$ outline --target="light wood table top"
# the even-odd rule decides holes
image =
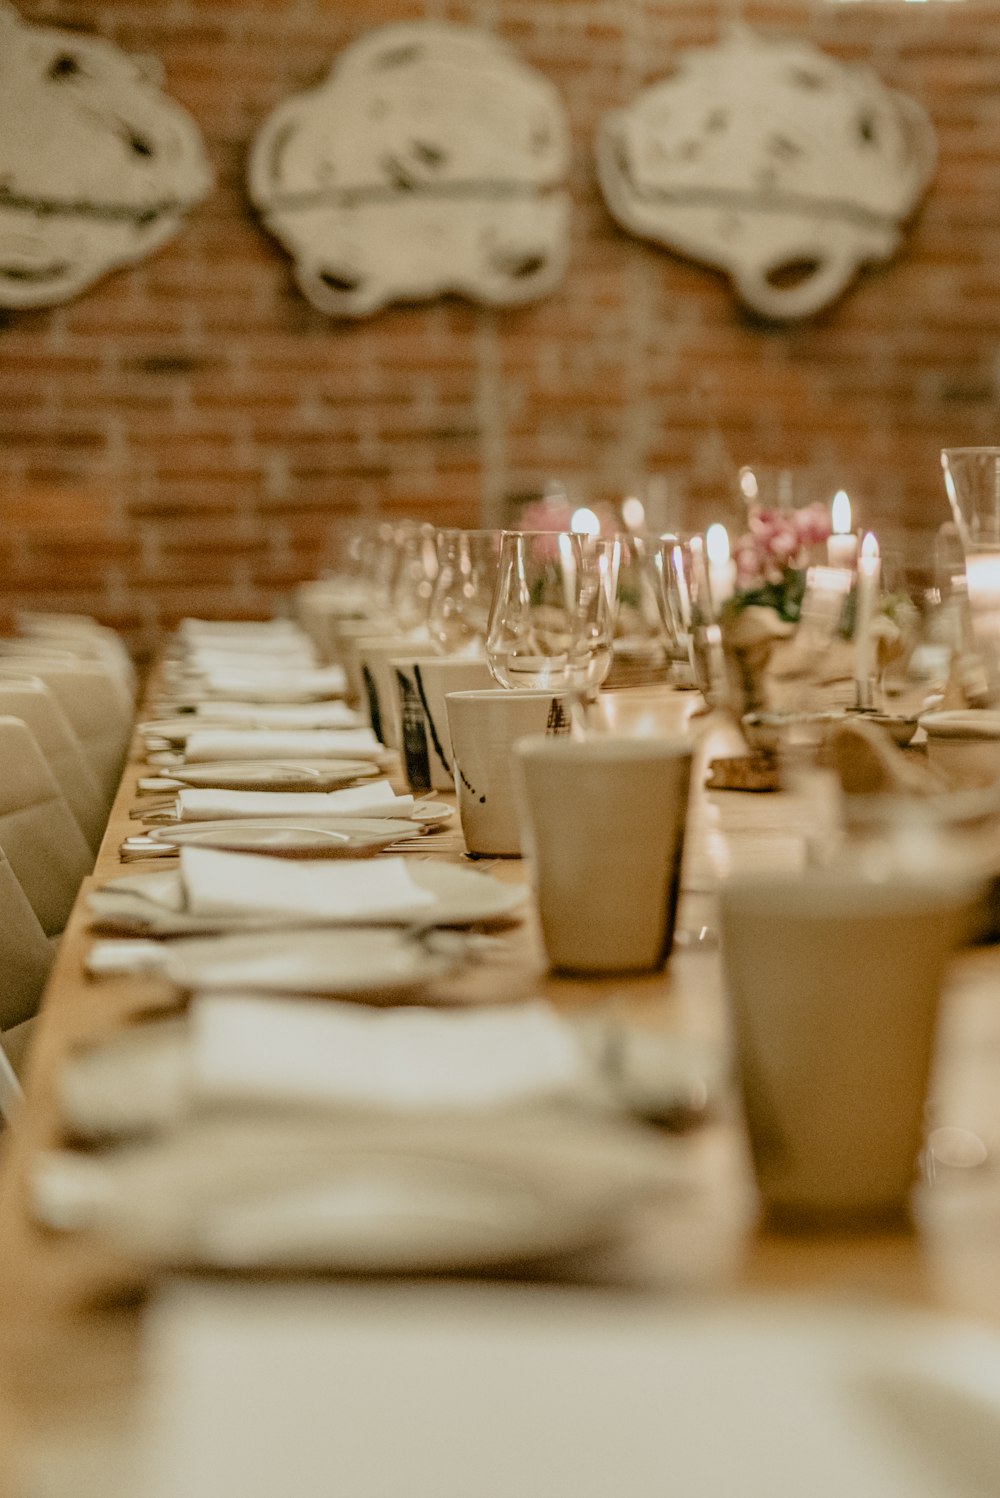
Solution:
[[[781,1236],[758,1225],[739,1112],[730,1098],[691,1132],[663,1140],[691,1172],[692,1189],[652,1218],[628,1265],[627,1278],[647,1288],[698,1292],[758,1288],[882,1296],[1000,1322],[1000,950],[980,948],[958,958],[945,995],[931,1121],[975,1131],[989,1146],[987,1162],[974,1170],[946,1169],[921,1189],[917,1231],[861,1235]],[[54,1082],[71,1048],[177,1001],[154,977],[87,980],[82,966],[91,938],[84,901],[88,887],[153,864],[120,864],[121,839],[135,831],[136,777],[146,772],[135,758],[125,769],[94,874],[83,890],[60,947],[40,1016],[26,1080],[27,1101],[17,1127],[6,1131],[0,1187],[0,1454],[19,1460],[63,1445],[76,1464],[85,1445],[124,1419],[139,1378],[141,1304],[150,1287],[147,1277],[87,1234],[59,1235],[34,1224],[28,1202],[28,1174],[37,1151],[60,1141]],[[615,1000],[635,1021],[722,1043],[726,1033],[718,954],[711,946],[676,950],[663,973],[593,981],[549,975],[530,907],[525,918],[480,965],[440,986],[440,997],[489,1002],[542,994],[565,1008]],[[713,883],[730,867],[795,867],[801,864],[809,819],[791,795],[702,791],[695,799],[687,849],[680,926],[690,930],[711,919]],[[637,687],[609,695],[613,725],[678,729],[691,712],[694,695]],[[407,856],[465,860],[458,820],[424,839]],[[702,737],[703,754],[732,751],[733,728],[712,722]],[[517,859],[481,862],[495,878],[524,882],[525,866]]]

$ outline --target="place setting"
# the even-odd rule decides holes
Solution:
[[[86,895],[92,931],[130,935],[172,936],[200,932],[315,925],[455,926],[508,921],[527,898],[523,887],[503,883],[480,871],[433,860],[406,860],[396,854],[369,860],[295,861],[188,845],[180,846],[178,868],[144,871],[108,881]]]
[[[183,1014],[147,1022],[77,1053],[61,1075],[58,1103],[64,1128],[77,1147],[44,1153],[32,1174],[33,1211],[53,1230],[98,1233],[146,1265],[243,1273],[264,1269],[351,1274],[482,1272],[508,1267],[573,1273],[576,1257],[625,1243],[644,1205],[691,1189],[690,1165],[634,1114],[577,1025],[540,1000],[467,1009],[377,1008],[240,991],[197,990]]]

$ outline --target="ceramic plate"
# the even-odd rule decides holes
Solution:
[[[250,722],[223,717],[215,718],[212,714],[191,712],[180,716],[149,720],[138,725],[138,733],[145,739],[157,739],[162,744],[171,747],[183,747],[194,732],[214,730],[239,730],[257,727],[272,729],[277,726],[285,729],[286,725],[273,725],[266,722]],[[287,731],[302,731],[315,728],[332,731],[367,726],[368,719],[357,712],[335,723],[304,721],[288,727]]]
[[[356,822],[360,814],[366,820],[389,820],[396,823],[404,820],[411,825],[415,823],[425,830],[441,825],[454,815],[454,809],[446,803],[428,801],[415,801],[410,811],[404,815],[382,818],[369,811],[367,815],[349,812],[325,811],[317,814],[293,813],[296,826],[315,825],[338,828],[346,821]],[[147,827],[161,827],[175,830],[181,826],[197,826],[202,824],[195,820],[184,822],[178,820],[176,797],[168,800],[138,804],[129,814],[131,821],[141,821]],[[289,822],[294,809],[272,817],[244,817],[234,814],[228,817],[211,819],[214,825],[222,821]]]
[[[324,1474],[336,1473],[338,1491],[355,1495],[407,1493],[408,1498],[480,1493],[487,1472],[492,1494],[602,1498],[617,1492],[648,1498],[988,1498],[997,1491],[1000,1342],[996,1329],[859,1293],[709,1295],[706,1272],[695,1295],[504,1283],[378,1287],[181,1282],[143,1319],[155,1396],[155,1435],[147,1455],[151,1498],[182,1492],[186,1498],[267,1498],[290,1491],[289,1473],[305,1474],[299,1492],[318,1491]]]
[[[170,936],[214,931],[337,925],[336,918],[306,918],[294,914],[253,912],[249,914],[217,916],[192,915],[183,908],[183,888],[178,870],[143,872],[110,881],[87,895],[94,930],[124,934]],[[382,911],[371,917],[355,912],[348,925],[458,926],[497,921],[508,917],[527,899],[527,886],[504,884],[487,874],[431,860],[414,860],[409,870],[413,882],[434,895],[434,904],[421,907],[416,917],[412,908],[400,912]]]
[[[143,945],[130,971],[154,972],[181,990],[310,995],[379,1000],[419,988],[455,969],[462,957],[462,937],[417,940],[405,933],[377,928],[348,928],[341,930],[302,930],[291,939],[277,939],[274,933],[224,936]],[[86,968],[95,977],[107,972],[107,964],[101,961]],[[130,964],[127,949],[113,970],[119,971]],[[95,949],[122,947],[125,943],[99,944]]]
[[[326,770],[338,774],[344,764],[357,764],[360,759],[367,767],[387,765],[395,759],[395,753],[373,745],[360,750],[356,747],[341,754],[329,751],[322,757],[309,758],[255,759],[249,757],[239,762],[250,767],[279,764],[283,767],[316,771],[320,775]],[[147,739],[145,760],[148,765],[169,774],[194,768],[214,769],[221,761],[210,760],[187,762],[184,749],[155,746]],[[227,767],[237,761],[225,761]],[[274,785],[268,785],[267,789],[274,789]],[[317,789],[315,785],[305,788]]]
[[[580,1111],[538,1108],[514,1115],[468,1116],[452,1123],[411,1117],[327,1120],[257,1113],[191,1120],[159,1139],[121,1146],[95,1157],[60,1152],[41,1158],[34,1180],[35,1211],[49,1225],[93,1228],[154,1264],[244,1270],[266,1267],[343,1272],[434,1272],[485,1268],[551,1257],[606,1241],[620,1228],[625,1210],[664,1182],[668,1172],[659,1136],[637,1125]]]
[[[375,851],[400,839],[422,836],[422,829],[411,820],[389,818],[353,819],[344,817],[334,825],[296,823],[288,818],[209,821],[154,828],[147,834],[150,841],[172,847],[191,845],[238,852],[259,852],[274,856],[305,857],[357,856],[365,850]]]
[[[286,762],[236,761],[191,765],[183,764],[170,768],[170,778],[188,787],[219,789],[277,791],[324,791],[361,779],[378,776],[381,772],[378,766],[370,760],[359,759],[305,764]]]

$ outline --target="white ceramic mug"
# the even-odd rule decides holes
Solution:
[[[833,870],[811,870],[799,875],[739,875],[719,887],[719,913],[724,965],[744,1105],[758,1185],[766,1212],[779,1222],[794,1225],[876,1224],[906,1219],[919,1150],[940,990],[951,951],[964,934],[977,886],[948,876],[898,877],[880,882]]]
[[[455,785],[463,833],[470,855],[518,856],[521,851],[520,826],[513,784],[513,745],[530,734],[569,735],[570,721],[565,695],[547,690],[495,689],[448,692],[446,700],[454,763]]]
[[[496,684],[484,659],[464,656],[433,656],[425,652],[396,657],[390,664],[395,679],[396,705],[400,723],[400,748],[410,789],[453,791],[455,786],[451,740],[445,695],[454,691],[495,688]]]
[[[418,641],[406,636],[390,636],[359,640],[357,648],[360,673],[363,689],[362,701],[367,707],[372,728],[385,747],[399,748],[399,718],[398,701],[391,661],[409,652],[434,653],[433,645],[426,640]]]
[[[688,740],[599,737],[580,740],[527,738],[515,746],[524,853],[530,858],[544,942],[551,965],[556,969],[589,973],[651,970],[663,965],[671,951],[679,893],[693,751]]]

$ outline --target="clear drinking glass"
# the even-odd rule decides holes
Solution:
[[[486,641],[486,658],[494,678],[504,687],[564,690],[584,700],[593,696],[611,667],[621,543],[567,532],[510,532],[502,533],[497,578]]]
[[[710,594],[703,544],[700,536],[686,542],[673,534],[659,537],[653,556],[665,646],[669,658],[678,666],[687,665],[692,679],[711,706],[726,696],[726,680],[720,632]]]
[[[994,703],[1000,699],[1000,447],[945,448],[941,454],[945,487],[964,554],[968,611],[974,643],[986,681],[985,698]]]
[[[501,531],[449,529],[439,530],[436,543],[438,570],[429,605],[428,626],[431,637],[447,655],[483,655],[499,564]]]
[[[426,628],[431,597],[437,573],[436,530],[428,523],[405,521],[397,525],[394,532],[395,562],[389,595],[389,610],[402,635]]]

